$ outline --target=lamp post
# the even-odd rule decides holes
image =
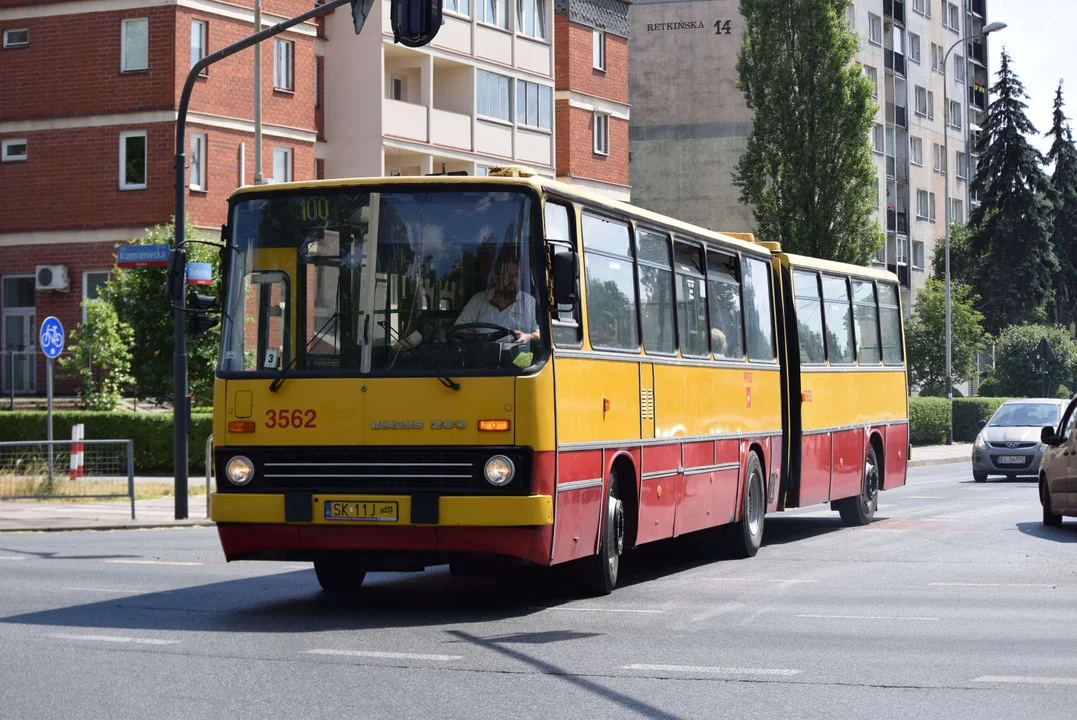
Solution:
[[[945,236],[945,338],[947,398],[952,404],[953,394],[952,357],[951,298],[950,253],[951,214],[949,186],[950,175],[948,146],[950,115],[948,92],[947,73],[950,54],[955,48],[972,40],[983,37],[1007,27],[1007,23],[995,22],[987,25],[978,33],[963,38],[952,44],[945,54],[943,65],[944,107],[944,156],[943,160]],[[952,444],[952,427],[947,436],[947,444]],[[969,79],[966,71],[965,84],[968,88]],[[968,162],[971,158],[971,152],[967,152]],[[967,116],[964,122],[969,122]],[[968,177],[967,182],[972,180]]]

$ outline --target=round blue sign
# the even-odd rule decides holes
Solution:
[[[49,358],[56,358],[61,352],[64,346],[65,338],[63,326],[59,320],[55,317],[49,316],[42,323],[39,336],[40,346],[45,355]]]

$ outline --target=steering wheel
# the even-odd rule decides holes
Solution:
[[[507,336],[515,339],[515,331],[506,327],[490,323],[477,322],[457,325],[452,328],[446,333],[446,337],[452,340],[468,343],[495,342]],[[487,332],[476,332],[483,330]]]

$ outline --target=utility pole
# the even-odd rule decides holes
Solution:
[[[262,132],[261,109],[262,92],[261,81],[261,44],[254,44],[254,113],[253,119],[254,125],[254,185],[263,184],[262,159]],[[254,33],[262,31],[261,10],[261,0],[254,0]]]

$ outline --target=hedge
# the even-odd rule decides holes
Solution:
[[[53,435],[56,440],[70,439],[72,425],[82,423],[85,427],[85,439],[133,439],[135,472],[170,472],[173,468],[173,425],[171,413],[102,412],[85,411],[53,411]],[[0,411],[0,441],[39,441],[47,438],[47,413],[40,411]],[[190,473],[204,473],[204,447],[212,428],[211,414],[195,412],[192,416],[192,427],[188,452]]]
[[[945,398],[923,397],[909,397],[910,428],[910,443],[916,445],[932,445],[945,443],[950,428],[951,416],[949,401]]]
[[[953,403],[953,430],[955,442],[973,442],[980,430],[979,425],[979,420],[988,421],[997,409],[1010,398],[982,397],[955,399]]]

